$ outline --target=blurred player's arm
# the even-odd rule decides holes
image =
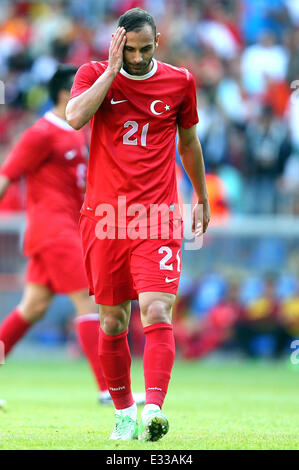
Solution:
[[[12,150],[3,164],[0,169],[0,199],[3,197],[10,183],[17,180],[28,173],[35,171],[42,162],[47,158],[49,153],[48,140],[48,136],[37,130],[31,127],[24,132],[18,142]]]
[[[0,173],[0,201],[5,194],[7,189],[10,184],[10,181],[8,177]]]
[[[203,213],[203,224],[202,231],[205,232],[208,226],[210,218],[210,210],[209,206],[208,195],[205,178],[205,170],[202,149],[196,131],[196,124],[188,129],[178,126],[178,133],[179,137],[178,142],[178,150],[181,157],[182,163],[190,179],[198,199],[197,205],[202,205]],[[193,221],[192,230],[196,231],[195,222],[195,215],[196,207],[193,213]]]
[[[68,103],[66,109],[66,117],[67,121],[74,129],[78,130],[84,126],[92,117],[96,112],[102,103],[112,83],[122,66],[123,58],[123,50],[126,39],[126,32],[124,28],[118,28],[110,43],[109,54],[109,61],[107,69],[103,73],[90,87],[77,96],[73,97]],[[78,73],[74,80],[80,80],[80,68]]]

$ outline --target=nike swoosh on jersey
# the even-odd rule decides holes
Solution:
[[[169,283],[174,281],[180,278],[178,277],[170,279],[167,277],[165,279],[166,284],[167,283]]]
[[[111,104],[114,104],[112,105],[122,103],[127,101],[129,100],[124,100],[114,101],[113,97],[111,100]]]

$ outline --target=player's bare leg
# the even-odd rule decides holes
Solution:
[[[53,298],[53,292],[45,286],[31,283],[25,285],[24,293],[21,300],[17,307],[6,317],[0,326],[0,340],[4,343],[5,355],[6,357],[14,346],[25,334],[33,324],[44,316]]]
[[[172,307],[175,299],[175,295],[161,292],[147,292],[139,294],[139,300],[142,324],[144,328],[146,339],[143,361],[146,393],[146,404],[142,412],[141,421],[139,429],[139,440],[154,441],[158,440],[168,432],[169,426],[168,420],[161,410],[167,391],[175,356],[175,348],[172,324]]]
[[[106,381],[114,403],[116,418],[116,424],[112,433],[109,439],[116,440],[125,440],[137,438],[137,408],[131,390],[131,381],[130,377],[131,357],[127,339],[128,329],[131,311],[131,304],[129,300],[125,302],[114,306],[100,305],[100,321],[99,352],[100,358]]]
[[[30,324],[34,323],[39,320],[44,316],[52,301],[54,296],[53,292],[46,286],[30,283],[25,285],[25,287],[22,299],[17,308],[18,308],[22,317]]]
[[[71,300],[74,304],[76,309],[76,316],[80,316],[88,314],[93,313],[96,315],[98,322],[99,320],[98,306],[95,302],[93,297],[89,296],[89,292],[88,289],[83,289],[78,291],[70,293],[69,296]]]
[[[126,331],[128,328],[131,312],[131,303],[129,300],[118,305],[111,306],[105,305],[99,305],[100,319],[100,324],[102,329],[107,335],[114,336],[118,335]]]

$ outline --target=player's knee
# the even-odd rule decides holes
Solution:
[[[156,300],[148,303],[144,303],[143,305],[140,305],[141,310],[141,314],[146,320],[146,324],[153,324],[163,322],[170,323],[171,321],[172,303],[165,301]]]
[[[116,335],[120,334],[126,330],[128,326],[125,315],[122,311],[118,313],[120,314],[106,315],[101,316],[101,327],[106,334],[111,335]]]

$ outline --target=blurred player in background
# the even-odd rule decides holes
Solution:
[[[202,152],[196,133],[197,113],[195,84],[192,75],[185,69],[179,69],[155,60],[153,56],[159,40],[153,16],[138,8],[127,11],[121,18],[110,45],[108,61],[85,63],[77,72],[66,112],[67,121],[76,129],[80,129],[91,119],[91,142],[86,194],[80,224],[83,248],[90,289],[100,307],[100,329],[99,352],[106,381],[116,409],[116,424],[110,438],[116,440],[135,439],[155,441],[167,433],[169,425],[167,418],[161,410],[167,391],[175,356],[175,348],[171,316],[180,276],[182,230],[182,221],[179,213],[175,171],[175,138],[178,125],[179,131],[179,152],[198,198],[193,217],[193,229],[197,236],[206,230],[209,220],[209,209]],[[131,358],[127,340],[131,301],[138,298],[146,341],[143,360],[146,392],[146,404],[142,412],[139,430],[137,423],[137,409],[131,392],[130,379]],[[147,217],[151,204],[165,204],[170,219],[167,223],[170,237],[161,240],[161,232],[158,238],[132,239],[128,233],[128,220],[119,222],[119,196],[125,197],[128,209],[142,203],[147,212],[145,219],[148,232],[152,226]],[[100,218],[103,208],[114,208],[116,216],[114,220],[102,222]],[[203,209],[203,223],[194,224],[200,204]],[[107,225],[109,236],[100,240],[101,225]],[[173,234],[176,230],[181,232],[179,238]],[[116,226],[118,235],[112,237]]]
[[[49,94],[55,106],[25,132],[0,169],[0,198],[4,195],[10,183],[26,176],[27,196],[26,210],[27,218],[24,246],[24,254],[29,257],[26,275],[26,283],[23,295],[19,304],[4,320],[0,326],[0,339],[4,344],[6,357],[13,347],[25,334],[33,324],[44,316],[55,294],[67,294],[75,306],[77,315],[76,326],[79,341],[93,371],[100,391],[100,403],[111,405],[112,401],[103,375],[98,354],[99,320],[96,306],[88,291],[88,284],[83,262],[81,243],[78,227],[79,216],[85,190],[87,153],[86,140],[83,130],[77,132],[65,121],[65,108],[70,96],[70,90],[77,68],[67,65],[59,66],[49,83]],[[136,395],[138,401],[143,397]]]

